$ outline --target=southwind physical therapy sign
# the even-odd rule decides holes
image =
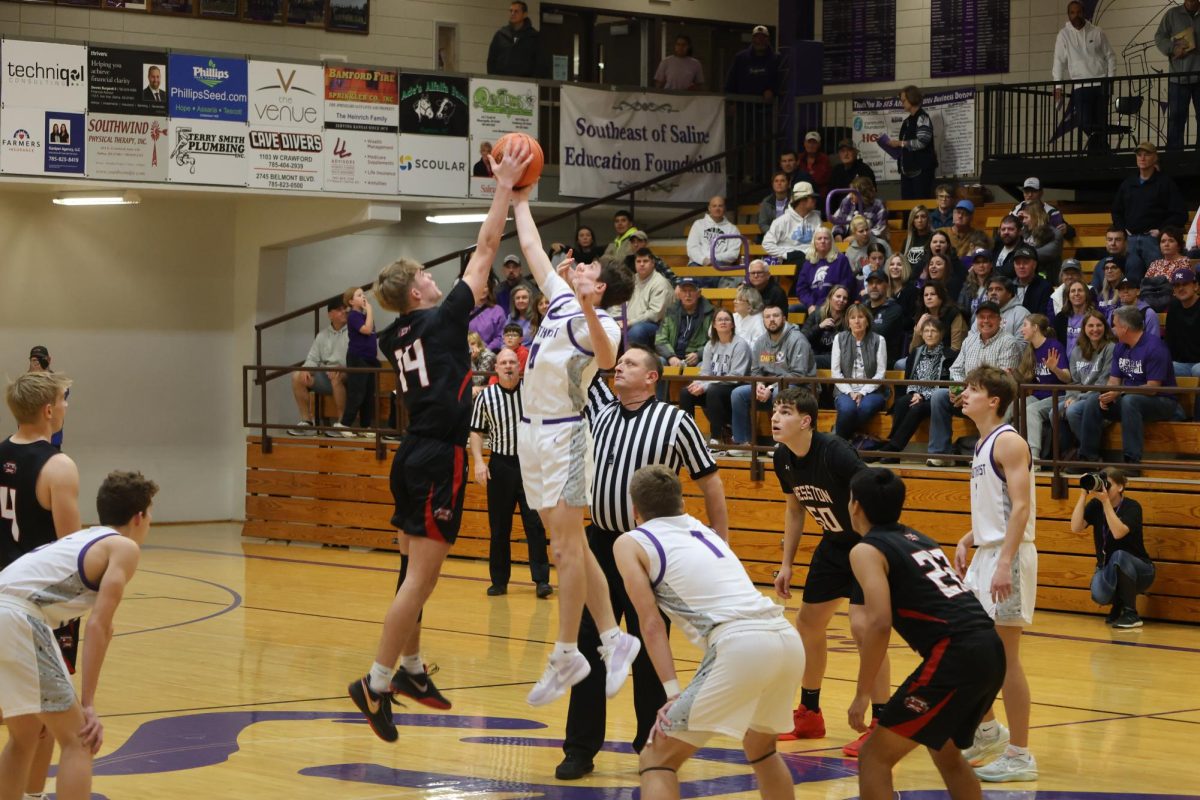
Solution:
[[[726,149],[722,98],[604,91],[563,86],[560,125],[560,182],[562,195],[601,197],[626,187],[717,154]],[[639,194],[648,198],[671,201],[703,201],[724,189],[724,161],[716,161],[680,175]]]

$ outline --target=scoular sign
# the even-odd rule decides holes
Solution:
[[[398,173],[398,189],[400,194],[445,197],[463,197],[467,192],[469,176],[469,164],[467,156],[467,143],[466,139],[408,134],[401,134],[399,138]]]
[[[87,108],[87,48],[83,46],[34,41],[5,40],[0,47],[0,99],[6,107],[54,109],[66,112],[83,112]]]
[[[247,62],[243,59],[226,58],[172,53],[169,57],[169,74],[172,80],[169,89],[169,116],[231,122],[247,122]]]

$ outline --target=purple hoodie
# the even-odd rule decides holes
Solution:
[[[801,268],[795,279],[795,296],[805,307],[820,306],[834,286],[839,285],[846,287],[852,299],[857,297],[856,281],[852,267],[844,254],[840,253],[831,261],[822,259],[815,262],[806,262]]]

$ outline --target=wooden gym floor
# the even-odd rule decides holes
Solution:
[[[348,798],[549,798],[553,800],[633,800],[637,764],[626,745],[633,731],[630,687],[609,704],[608,750],[598,757],[594,775],[571,784],[553,781],[567,701],[535,710],[524,703],[525,693],[541,672],[553,632],[556,602],[535,599],[524,565],[516,565],[508,596],[488,599],[486,563],[451,559],[425,615],[424,656],[441,667],[435,680],[455,705],[451,712],[433,712],[411,703],[398,711],[401,741],[389,746],[371,735],[343,691],[369,667],[398,566],[396,554],[243,541],[239,524],[156,527],[118,616],[96,703],[106,728],[105,745],[96,764],[95,796],[124,800],[175,798]],[[1200,766],[1191,736],[1200,735],[1200,627],[1152,623],[1139,632],[1114,633],[1099,618],[1041,611],[1023,646],[1034,698],[1032,746],[1043,777],[1036,783],[992,786],[991,800],[1086,800],[1091,797],[1200,797]],[[858,796],[854,761],[841,759],[840,745],[852,737],[844,718],[857,668],[845,615],[835,618],[823,702],[830,738],[781,744],[802,797],[841,800]],[[756,796],[750,774],[733,741],[719,740],[682,771],[684,797]],[[929,759],[919,750],[898,768],[896,785],[909,800],[945,798]],[[673,643],[685,680],[698,663],[699,652],[678,636]],[[913,653],[893,642],[893,684],[915,665]]]

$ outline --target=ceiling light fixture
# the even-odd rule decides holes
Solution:
[[[52,202],[57,205],[70,206],[98,206],[121,205],[136,205],[140,203],[140,196],[134,191],[116,192],[66,192],[60,193],[53,198]]]
[[[461,213],[459,214],[441,214],[427,215],[425,218],[428,223],[440,224],[483,223],[487,218],[487,213]],[[511,221],[512,217],[507,217],[506,222]]]

